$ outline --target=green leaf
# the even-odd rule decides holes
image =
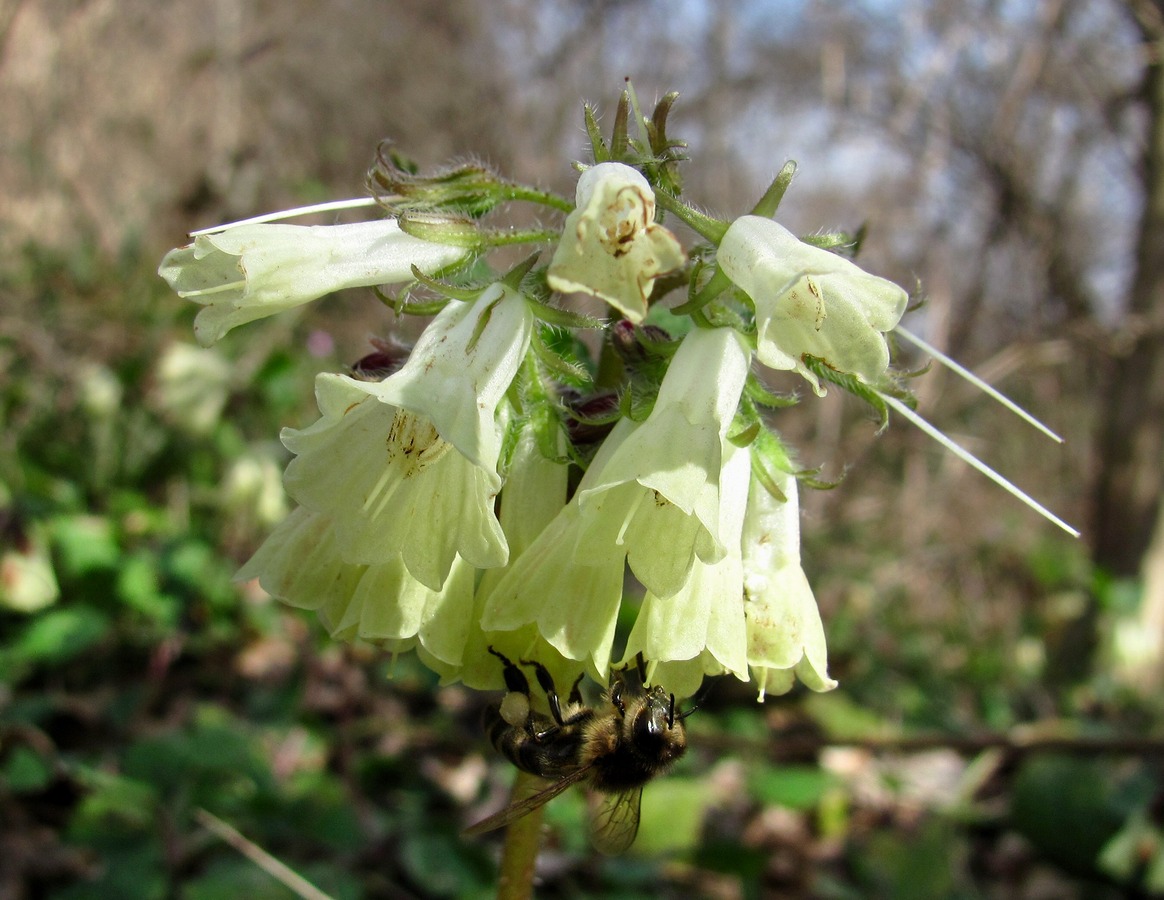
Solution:
[[[86,605],[54,609],[43,614],[29,624],[13,648],[18,657],[31,661],[54,663],[63,663],[82,654],[104,638],[112,626],[109,616]]]
[[[713,799],[714,790],[706,779],[686,778],[675,776],[669,776],[649,783],[643,792],[639,833],[631,849],[631,853],[643,855],[692,851],[698,845],[704,820]]]
[[[105,518],[87,515],[78,515],[59,518],[50,526],[59,566],[58,571],[62,578],[80,579],[94,572],[111,570],[117,567],[121,555],[113,524]]]
[[[28,746],[17,746],[9,754],[0,773],[0,781],[6,784],[8,789],[16,793],[40,791],[48,785],[52,777],[52,764]]]
[[[764,803],[799,810],[810,810],[816,807],[837,782],[835,776],[816,767],[801,765],[780,765],[782,766],[760,768],[749,774],[749,792]]]

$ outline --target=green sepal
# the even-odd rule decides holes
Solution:
[[[496,300],[488,304],[477,318],[474,325],[474,329],[466,345],[467,351],[472,352],[491,319],[494,310],[505,298],[505,294],[503,290]]]
[[[584,116],[585,128],[590,143],[595,164],[611,161],[611,156],[609,148],[601,134],[596,115],[596,108],[590,104],[584,104]]]
[[[795,394],[777,394],[768,390],[755,376],[750,376],[745,384],[744,392],[745,396],[758,406],[775,409],[791,407],[799,403],[801,399]]]
[[[793,473],[797,479],[799,483],[806,487],[818,490],[832,490],[839,486],[844,477],[844,472],[841,477],[834,481],[825,480],[814,477],[819,470],[817,469],[811,469],[809,470],[801,470]]]
[[[557,328],[570,329],[600,329],[606,326],[602,319],[539,302],[531,302],[530,306],[532,314],[540,321]]]
[[[788,160],[783,166],[764,194],[752,210],[752,214],[769,218],[774,217],[780,203],[796,172],[797,166],[796,161]]]
[[[582,363],[569,359],[550,346],[546,339],[546,331],[553,326],[543,326],[533,329],[531,346],[539,362],[543,364],[553,377],[569,385],[577,387],[588,387],[592,382],[592,376]]]
[[[624,90],[621,95],[616,111],[610,146],[611,159],[617,161],[625,159],[629,145],[628,124],[630,108],[630,99],[628,91]]]
[[[419,268],[413,265],[412,272],[415,280],[447,298],[467,302],[475,300],[480,294],[482,289],[478,287],[465,287],[450,284],[423,273]]]
[[[522,291],[523,280],[533,267],[537,261],[541,251],[537,251],[531,254],[511,268],[499,281],[518,292]]]
[[[788,498],[780,488],[759,454],[753,453],[751,457],[751,470],[754,477],[771,496],[781,502],[787,502]]]
[[[805,354],[802,359],[805,365],[818,379],[833,384],[863,400],[876,411],[879,421],[878,432],[883,432],[889,423],[888,406],[879,395],[878,390],[851,373],[842,372],[833,368],[821,359]],[[895,387],[892,391],[885,391],[912,406],[917,402],[909,393]]]
[[[758,420],[738,431],[732,431],[727,434],[726,439],[735,446],[742,449],[749,447],[758,437],[763,428],[762,423]]]
[[[433,316],[440,312],[450,300],[444,297],[430,301],[409,302],[412,290],[416,287],[415,283],[407,286],[399,291],[395,297],[388,296],[378,285],[373,287],[374,294],[398,316],[406,315]]]
[[[482,245],[482,236],[475,221],[470,218],[458,215],[417,211],[408,211],[397,214],[397,222],[401,230],[405,233],[423,240],[446,245],[471,249],[480,249]]]
[[[683,303],[673,308],[672,312],[677,315],[691,315],[704,308],[732,286],[730,279],[722,270],[716,267],[710,279]]]
[[[833,252],[845,258],[852,259],[856,257],[867,232],[867,226],[863,223],[855,233],[841,232],[831,232],[805,236],[800,239],[805,243],[815,247]]]

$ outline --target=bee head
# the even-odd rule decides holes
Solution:
[[[686,737],[684,724],[675,717],[675,696],[665,693],[661,687],[655,686],[648,689],[643,696],[643,703],[637,709],[627,709],[632,743],[639,753],[661,763],[667,763],[679,757],[686,748]]]

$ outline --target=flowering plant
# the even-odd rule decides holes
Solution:
[[[795,169],[787,164],[754,209],[728,223],[708,218],[683,201],[678,168],[685,145],[666,134],[672,94],[647,119],[629,91],[619,105],[611,141],[600,135],[593,110],[585,111],[594,160],[581,166],[574,201],[511,181],[476,163],[420,176],[382,152],[367,179],[380,220],[314,228],[254,221],[210,230],[165,256],[159,272],[179,295],[202,305],[194,326],[200,342],[211,345],[236,327],[353,286],[402,285],[390,302],[397,314],[436,314],[407,356],[381,349],[345,373],[317,376],[318,421],[281,434],[292,458],[283,482],[298,505],[238,573],[294,606],[315,610],[334,638],[372,640],[394,653],[413,650],[444,679],[482,688],[502,688],[500,657],[536,662],[561,685],[586,674],[605,685],[611,669],[641,656],[649,681],[682,698],[695,693],[705,676],[726,674],[755,683],[758,697],[789,691],[797,679],[816,692],[830,689],[824,628],[800,555],[798,482],[813,482],[775,429],[775,411],[791,402],[764,385],[768,369],[797,372],[818,395],[833,385],[867,401],[885,419],[892,408],[926,429],[891,362],[890,331],[920,341],[899,325],[910,298],[906,290],[855,265],[853,241],[841,234],[801,239],[772,219]],[[548,223],[525,231],[492,223],[496,209],[518,203],[534,204]],[[577,293],[609,305],[614,321],[574,312],[566,301]],[[525,245],[532,254],[506,272],[489,268],[498,248]],[[644,588],[640,600],[624,595],[627,568]],[[619,635],[620,610],[635,607],[629,632]]]

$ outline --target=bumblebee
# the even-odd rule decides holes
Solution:
[[[676,714],[675,695],[665,693],[660,686],[646,687],[641,656],[638,682],[628,679],[626,669],[617,672],[598,709],[584,705],[579,688],[581,677],[574,683],[563,708],[549,671],[538,662],[520,660],[534,672],[549,704],[549,717],[531,708],[529,681],[518,665],[490,646],[489,652],[501,660],[508,693],[500,704],[488,708],[485,718],[486,730],[495,748],[522,771],[554,781],[547,787],[472,826],[467,833],[473,836],[502,827],[538,808],[574,784],[585,781],[602,797],[591,815],[590,830],[594,848],[607,855],[621,854],[633,843],[639,827],[641,794],[645,783],[667,770],[686,751],[687,741],[683,718],[690,713]]]

